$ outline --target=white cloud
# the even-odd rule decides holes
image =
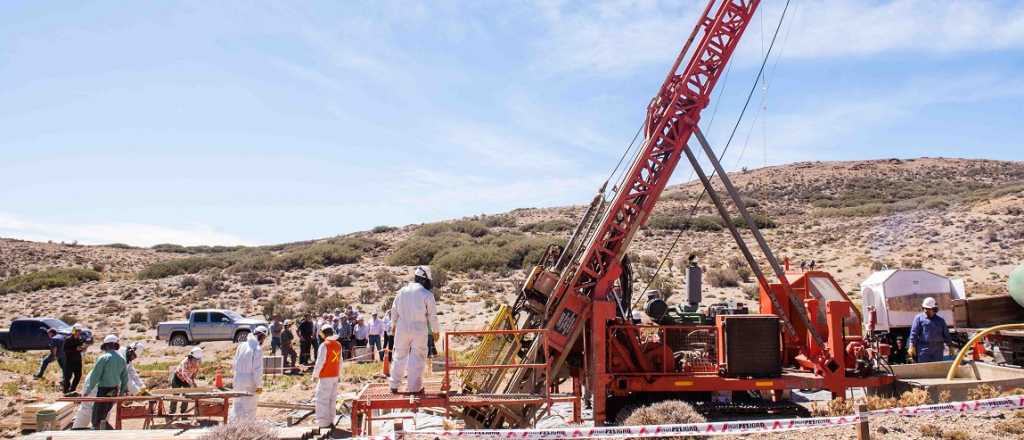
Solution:
[[[471,162],[484,160],[488,168],[496,168],[510,170],[566,170],[574,164],[553,149],[541,147],[535,140],[520,137],[506,130],[484,124],[466,121],[448,122],[438,122],[438,138],[445,143],[446,151],[453,147],[463,150],[461,153],[450,153],[460,155],[460,159]]]
[[[954,1],[902,0],[878,4],[847,0],[843,1],[818,1],[802,4],[786,49],[787,56],[806,58],[872,55],[892,51],[923,52],[942,54],[1024,48],[1024,3],[1018,2],[1003,3],[988,1]]]
[[[149,224],[131,223],[107,223],[85,224],[55,223],[36,222],[10,214],[0,213],[0,236],[38,241],[59,241],[70,242],[77,241],[83,244],[97,244],[124,243],[137,246],[150,246],[162,243],[172,243],[184,245],[244,245],[250,243],[236,236],[224,233],[206,225],[191,225],[183,227],[175,227]]]
[[[748,165],[759,164],[753,151],[744,159],[738,157],[752,122],[757,125],[751,144],[761,148],[760,135],[762,123],[766,122],[771,162],[782,163],[820,158],[822,149],[844,144],[849,137],[864,132],[876,132],[881,125],[898,125],[914,119],[923,110],[937,105],[960,104],[968,105],[996,98],[1024,97],[1024,78],[1010,75],[983,74],[975,73],[964,74],[950,73],[943,76],[914,77],[899,85],[889,86],[869,93],[862,90],[844,90],[825,96],[815,96],[806,104],[792,110],[758,115],[750,114],[739,131],[731,149],[727,166],[737,162]],[[767,121],[752,121],[756,117],[767,117]],[[725,139],[726,135],[719,135],[717,139]]]
[[[867,56],[896,51],[948,54],[1024,48],[1024,2],[963,1],[937,2],[926,0],[900,0],[882,3],[847,0],[817,1],[791,3],[783,32],[791,32],[782,48],[788,58],[829,58],[849,56]],[[558,72],[578,70],[590,70],[606,74],[625,74],[646,66],[669,66],[705,5],[703,1],[690,2],[682,7],[667,1],[611,1],[580,5],[542,1],[537,6],[548,32],[540,45],[537,66],[540,70]],[[758,62],[762,47],[758,38],[762,19],[766,46],[781,11],[781,6],[762,2],[754,22],[749,25],[736,60],[741,63]]]

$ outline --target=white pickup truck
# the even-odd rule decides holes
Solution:
[[[242,342],[257,326],[269,324],[264,320],[244,317],[233,311],[217,309],[205,309],[190,311],[187,320],[161,322],[157,324],[157,340],[167,340],[169,345],[176,346],[182,346],[211,341],[231,341]]]

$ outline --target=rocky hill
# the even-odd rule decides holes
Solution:
[[[504,214],[466,218],[443,223],[387,227],[322,240],[252,248],[160,246],[144,250],[121,245],[92,246],[0,240],[0,326],[19,316],[53,316],[87,324],[100,334],[117,333],[129,340],[150,340],[158,363],[173,359],[184,350],[154,341],[153,322],[184,316],[189,309],[208,306],[230,308],[247,315],[280,314],[330,310],[354,303],[363,312],[380,311],[416,264],[431,264],[442,278],[438,293],[443,325],[448,329],[481,327],[501,303],[511,301],[527,267],[537,261],[547,245],[565,239],[584,209],[580,206],[515,210]],[[1024,260],[1024,162],[928,158],[905,160],[799,163],[738,172],[731,175],[759,220],[776,254],[796,262],[813,260],[818,267],[831,272],[848,292],[857,297],[859,281],[881,267],[919,267],[966,279],[969,294],[989,294],[1003,290],[1009,272]],[[755,288],[748,270],[739,262],[737,248],[706,200],[693,208],[702,188],[697,182],[669,187],[646,228],[637,236],[631,250],[640,290],[649,285],[680,295],[683,280],[679,269],[688,254],[697,254],[708,271],[707,301],[748,301]],[[6,399],[37,393],[53,393],[52,385],[34,382],[12,366],[27,362],[19,355],[0,353],[0,374]],[[655,269],[664,258],[666,265],[655,278]]]

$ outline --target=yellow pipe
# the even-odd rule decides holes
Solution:
[[[946,377],[947,380],[951,381],[955,378],[956,371],[966,354],[970,351],[975,343],[991,333],[1004,330],[1024,329],[1024,323],[1020,323],[1016,324],[1007,324],[999,325],[986,329],[972,337],[967,344],[963,346],[957,355],[954,361],[951,365]]]

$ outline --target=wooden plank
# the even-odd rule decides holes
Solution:
[[[292,403],[270,402],[259,402],[256,407],[263,408],[285,409],[296,410],[314,410],[316,405],[310,404],[296,404]]]
[[[965,302],[967,319],[969,327],[980,328],[987,328],[995,325],[1018,322],[1024,322],[1024,308],[1019,305],[1008,295],[996,295],[998,296],[980,297],[976,297],[968,298]]]
[[[153,395],[159,395],[182,394],[186,393],[207,392],[220,391],[216,388],[212,387],[194,387],[190,388],[162,388],[149,390],[149,393]]]

